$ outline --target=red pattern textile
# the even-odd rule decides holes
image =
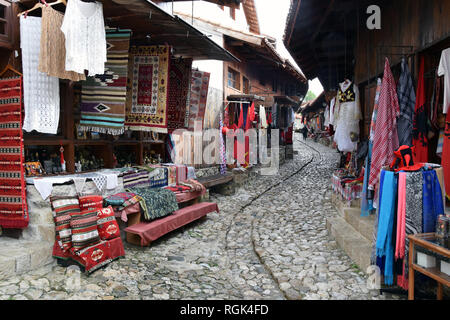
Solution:
[[[184,128],[186,111],[186,103],[189,92],[189,83],[191,80],[192,59],[172,59],[170,64],[167,108],[168,134],[179,128]]]
[[[119,227],[116,220],[113,208],[110,206],[106,207],[97,211],[97,226],[99,235],[102,240],[107,240],[115,238],[120,236],[120,232]]]
[[[82,211],[96,209],[96,210],[104,208],[103,207],[103,197],[99,195],[91,195],[89,196],[80,196],[79,199],[80,208]]]
[[[72,248],[72,231],[70,223],[72,215],[80,213],[79,201],[77,197],[59,196],[52,196],[50,199],[52,208],[55,225],[55,229],[58,243],[63,251],[65,252]]]
[[[422,55],[420,59],[420,66],[418,79],[418,83],[416,93],[416,101],[414,114],[413,121],[413,135],[414,157],[414,163],[424,163],[428,162],[428,142],[427,133],[428,112],[426,102],[425,92],[424,73],[424,56]]]
[[[26,186],[24,176],[24,154],[22,124],[22,76],[16,78],[0,79],[0,226],[3,228],[27,228],[29,221],[29,214],[26,199]]]
[[[111,262],[112,258],[110,244],[106,241],[101,241],[101,242],[90,246],[78,251],[72,258],[83,266],[85,267],[85,272],[90,273]]]
[[[200,129],[204,128],[203,127],[203,121],[205,113],[208,91],[210,77],[210,73],[206,72],[198,71],[192,71],[191,83],[190,100],[189,115],[189,119],[188,128],[193,130],[196,121],[200,121],[202,125]]]
[[[395,82],[391,71],[388,59],[386,57],[385,63],[383,79],[378,103],[378,107],[376,123],[373,142],[372,157],[369,181],[369,186],[374,190],[379,178],[379,174],[383,166],[390,165],[394,157],[394,152],[399,146],[397,130],[396,119],[399,115],[400,111],[398,101]]]
[[[71,250],[73,254],[74,253],[84,248],[98,243],[100,239],[97,227],[97,209],[88,210],[73,214],[70,223],[72,230],[72,246]]]

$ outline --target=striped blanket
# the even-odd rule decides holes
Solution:
[[[105,64],[105,74],[88,77],[82,84],[81,119],[79,129],[82,131],[91,131],[119,135],[124,132],[125,110],[127,77],[128,69],[128,55],[131,30],[126,30],[106,29],[107,53],[107,61]]]
[[[24,228],[28,226],[29,220],[26,198],[26,187],[24,177],[23,157],[24,151],[22,135],[21,118],[22,98],[22,77],[16,78],[0,79],[0,226],[4,228]]]

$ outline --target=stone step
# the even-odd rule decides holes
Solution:
[[[339,216],[328,218],[327,219],[326,223],[330,236],[334,238],[338,244],[352,260],[359,267],[361,271],[366,272],[370,264],[370,259],[372,247],[371,241],[362,236],[359,232],[352,227],[346,220]]]
[[[35,241],[21,240],[5,237],[0,237],[0,280],[23,274],[28,271],[40,268],[55,262],[55,260],[52,255],[53,242],[43,241]]]
[[[368,240],[372,241],[374,226],[375,219],[375,215],[371,215],[363,217],[361,215],[361,210],[356,208],[344,208],[343,213],[344,219],[357,231],[364,237]]]

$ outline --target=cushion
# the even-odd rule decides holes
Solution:
[[[78,213],[74,213],[71,218],[70,225],[72,229],[72,248],[75,253],[80,250],[89,246],[91,246],[100,242],[100,237],[97,228],[97,209],[92,209],[90,210],[85,210]]]
[[[57,241],[64,252],[69,250],[72,246],[72,236],[70,223],[71,221],[71,216],[75,214],[79,214],[80,212],[79,202],[77,197],[61,196],[54,196],[50,198],[52,207],[54,220],[56,228],[55,228],[57,239]]]
[[[86,210],[95,209],[99,209],[103,208],[103,197],[99,195],[89,195],[87,196],[80,196],[79,198],[79,202],[81,211]]]
[[[106,207],[108,208],[104,208],[97,211],[97,226],[99,235],[102,240],[107,240],[115,238],[120,236],[120,231],[115,217],[113,208],[110,206]]]
[[[127,200],[135,196],[135,194],[130,192],[121,192],[123,193],[119,193],[112,195],[111,195],[105,198],[105,201],[106,205],[120,206],[121,205]]]
[[[91,245],[76,252],[76,253],[72,258],[79,263],[84,267],[87,274],[91,273],[112,261],[111,257],[110,244],[106,241],[102,241]]]

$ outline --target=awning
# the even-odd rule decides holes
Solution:
[[[105,24],[111,27],[119,27],[133,30],[132,40],[135,45],[156,45],[167,44],[172,46],[174,50],[173,54],[177,57],[192,58],[195,60],[203,60],[207,59],[239,62],[240,60],[212,40],[206,35],[182,19],[167,12],[151,1],[147,0],[99,0],[103,5],[104,16]],[[26,0],[21,2],[24,6],[28,8],[34,5],[36,1]]]

